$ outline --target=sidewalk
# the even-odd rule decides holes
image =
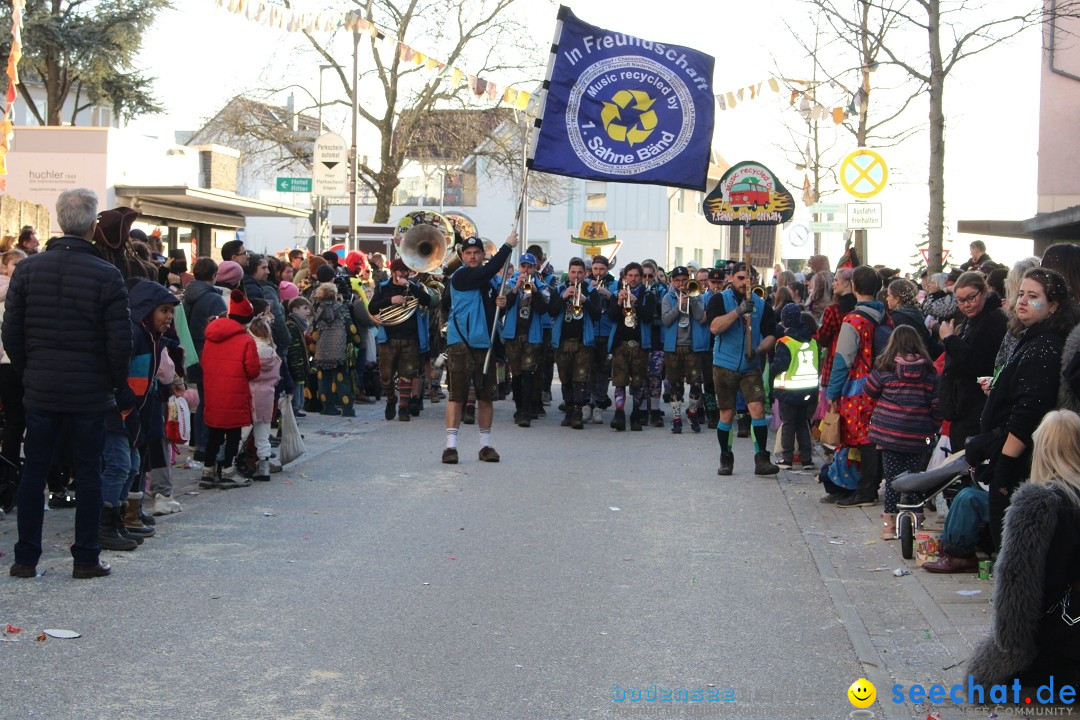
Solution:
[[[308,477],[304,470],[306,464],[311,460],[342,447],[347,443],[364,437],[386,422],[383,417],[384,403],[379,403],[356,406],[356,418],[348,418],[310,414],[297,420],[306,448],[305,454],[285,467],[281,473],[272,474],[270,484],[281,483],[290,484],[313,479]],[[57,551],[70,543],[74,509],[49,509],[45,514],[43,531],[44,569],[53,572],[69,572],[70,554]],[[198,507],[229,491],[200,489],[198,485],[202,467],[186,469],[182,465],[193,455],[189,446],[179,446],[180,452],[172,469],[175,499],[187,510]],[[8,555],[17,537],[15,514],[0,520],[0,555],[6,565]],[[431,406],[425,403],[425,412],[441,415],[445,406],[441,403]],[[149,514],[154,501],[152,497],[144,499],[144,511]],[[183,521],[184,512],[166,517],[168,522]],[[264,483],[253,483],[252,487],[238,492],[251,492]]]
[[[979,580],[976,574],[935,575],[916,566],[916,561],[902,559],[899,541],[884,541],[879,538],[881,506],[846,509],[818,502],[824,491],[813,473],[781,471],[779,481],[794,519],[802,533],[869,680],[877,687],[878,703],[887,718],[911,718],[910,707],[891,703],[889,690],[894,684],[950,685],[960,682],[973,645],[988,634],[991,620],[992,581]],[[932,708],[941,718],[974,716],[950,703]],[[927,526],[940,528],[942,523],[931,512]],[[912,574],[896,577],[892,571],[905,567]]]

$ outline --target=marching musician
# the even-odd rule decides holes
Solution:
[[[495,363],[491,362],[484,373],[485,358],[491,345],[492,320],[494,313],[491,282],[506,264],[514,247],[519,243],[514,230],[489,262],[484,263],[484,243],[479,237],[470,237],[463,242],[461,251],[462,265],[450,278],[451,306],[447,324],[448,398],[445,420],[447,445],[442,454],[442,463],[454,464],[458,462],[457,439],[470,382],[474,385],[477,402],[477,421],[480,437],[479,460],[483,462],[499,462],[499,455],[491,445],[491,434],[496,383]]]
[[[592,347],[596,339],[596,327],[603,313],[603,299],[599,292],[592,289],[586,281],[586,267],[583,259],[575,257],[569,261],[567,282],[559,287],[550,305],[549,313],[554,323],[551,336],[551,346],[555,351],[555,357],[562,389],[566,413],[561,425],[583,430],[584,425],[583,408],[587,407],[589,379],[593,364],[592,357]]]
[[[643,421],[638,392],[646,382],[648,361],[647,352],[651,345],[651,333],[650,324],[656,312],[655,294],[646,291],[642,283],[642,266],[634,261],[625,266],[617,296],[608,303],[608,316],[613,324],[609,342],[609,351],[612,357],[612,382],[615,387],[615,414],[610,426],[617,431],[624,431],[626,426],[625,407],[627,388],[629,384],[633,400],[631,419],[631,431],[641,431]]]
[[[647,380],[639,392],[639,403],[647,414],[642,417],[653,427],[664,427],[663,412],[660,408],[661,404],[664,374],[663,325],[658,309],[650,324],[650,349],[647,355]],[[661,300],[668,290],[666,277],[662,280],[663,271],[653,259],[647,259],[641,262],[643,270],[643,284],[647,292],[653,295],[655,306],[659,308]]]
[[[712,368],[712,353],[713,337],[710,331],[709,345],[705,352],[700,353],[700,363],[704,387],[704,396],[703,403],[707,429],[715,430],[718,423],[718,414]],[[726,272],[718,266],[708,271],[707,282],[707,290],[704,296],[704,305],[707,309],[712,297],[722,292],[726,279]]]
[[[684,383],[690,383],[690,399],[687,416],[692,432],[699,433],[701,429],[700,423],[699,406],[702,396],[702,372],[699,354],[708,350],[711,335],[705,323],[705,296],[699,283],[695,293],[690,293],[686,287],[689,275],[687,267],[675,267],[670,276],[671,286],[663,298],[661,305],[661,318],[663,325],[663,348],[665,355],[664,363],[669,390],[664,399],[671,404],[673,413],[672,433],[680,435],[682,428],[681,407],[684,395]]]
[[[732,287],[712,297],[706,309],[706,316],[711,332],[715,335],[712,370],[719,414],[717,436],[721,451],[721,462],[717,475],[732,475],[734,463],[731,433],[736,404],[736,394],[740,391],[750,413],[755,450],[755,475],[770,475],[778,473],[779,468],[770,461],[767,442],[768,429],[764,404],[765,397],[762,375],[762,358],[775,344],[775,319],[773,310],[763,299],[750,292],[750,271],[746,263],[740,262],[733,267]]]
[[[519,269],[508,281],[508,292],[500,292],[496,299],[496,306],[506,308],[505,319],[501,333],[510,374],[516,410],[514,419],[519,427],[530,427],[532,419],[538,415],[539,397],[536,392],[538,379],[537,374],[542,353],[543,329],[542,317],[547,315],[550,291],[536,272],[537,260],[532,253],[523,253],[519,259]]]
[[[609,273],[610,263],[605,256],[597,255],[592,258],[591,273],[591,290],[599,295],[603,312],[597,327],[597,335],[593,345],[592,362],[589,384],[589,404],[583,411],[583,422],[603,423],[602,412],[612,404],[608,396],[608,384],[610,376],[609,355],[609,340],[614,324],[607,313],[607,307],[616,290],[617,282]]]
[[[554,320],[546,311],[541,318],[543,337],[533,393],[533,412],[543,418],[546,414],[542,405],[551,402],[551,390],[555,369],[554,351],[550,343]],[[536,273],[540,276],[542,284],[549,290],[549,296],[556,294],[559,282],[549,258],[545,254],[541,246],[533,244],[525,251],[532,254],[537,260]]]
[[[429,334],[427,313],[423,311],[431,304],[431,298],[426,287],[409,279],[410,270],[401,258],[395,258],[390,265],[390,278],[377,286],[368,308],[371,314],[380,316],[379,328],[376,334],[380,380],[386,399],[385,420],[394,419],[396,400],[398,421],[409,421],[411,417],[410,406],[414,383],[418,376],[420,365],[420,354],[428,350]],[[440,230],[431,225],[418,224],[406,233],[403,243],[413,241],[443,242]],[[395,374],[397,379],[397,396],[394,391]],[[432,239],[414,236],[433,235]]]

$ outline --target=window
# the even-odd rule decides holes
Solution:
[[[605,182],[587,181],[585,189],[586,191],[586,210],[606,210],[607,187]]]
[[[683,247],[674,247],[674,255],[673,266],[679,266],[683,264]]]
[[[721,260],[727,260],[723,256],[722,251],[718,249],[714,249],[712,256],[712,267],[716,267],[718,262]]]
[[[531,209],[546,211],[550,209],[550,205],[545,198],[533,198],[530,202]]]
[[[704,193],[700,192],[696,192],[696,213],[699,215],[703,215]]]
[[[681,213],[684,212],[684,200],[686,192],[685,190],[678,190],[677,195],[676,206],[677,212]]]
[[[694,259],[694,263],[697,268],[701,268],[703,261],[703,249],[698,248],[693,251]]]

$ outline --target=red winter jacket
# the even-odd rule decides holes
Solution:
[[[240,428],[251,424],[252,414],[252,399],[249,383],[260,375],[260,363],[254,339],[247,333],[245,327],[231,318],[217,318],[206,327],[205,340],[201,363],[203,369],[202,400],[204,404],[204,421],[207,426],[221,429]]]

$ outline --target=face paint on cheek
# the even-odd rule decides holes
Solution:
[[[1037,309],[1043,307],[1044,303],[1040,301],[1034,300],[1028,303],[1032,308],[1036,308]]]

